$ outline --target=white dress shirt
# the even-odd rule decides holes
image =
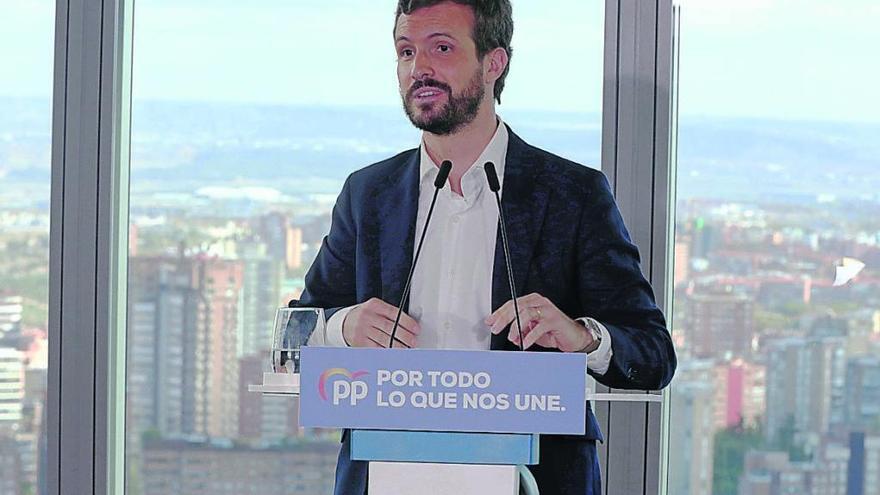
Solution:
[[[461,178],[462,195],[455,194],[447,183],[439,194],[412,282],[408,314],[419,322],[421,330],[416,342],[419,348],[489,350],[491,333],[484,319],[492,313],[492,286],[498,217],[497,205],[493,194],[489,189],[483,165],[488,161],[494,162],[502,189],[508,142],[508,130],[500,119],[496,132],[482,153]],[[420,151],[420,189],[416,231],[420,233],[425,223],[434,190],[433,182],[440,168],[430,157],[423,142]],[[342,333],[342,323],[353,306],[337,311],[327,322],[326,336],[313,335],[308,344],[317,345],[346,346]],[[610,333],[599,323],[602,336],[599,348],[588,354],[588,367],[596,373],[604,374],[609,367],[612,354]]]

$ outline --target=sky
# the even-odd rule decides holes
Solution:
[[[399,105],[391,34],[394,0],[260,0],[252,3],[227,0],[136,0],[133,91],[135,98],[333,105]],[[864,0],[676,0],[681,6],[680,108],[683,115],[697,115],[843,121],[880,121],[880,100],[873,89],[880,76],[875,50],[880,44],[880,2]],[[598,112],[601,108],[604,11],[601,0],[514,0],[514,54],[501,108]],[[3,0],[0,4],[0,95],[44,97],[50,93],[54,0]]]

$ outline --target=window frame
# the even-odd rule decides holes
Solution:
[[[124,444],[125,310],[128,239],[128,192],[131,66],[133,0],[56,0],[52,133],[52,159],[50,212],[49,361],[47,408],[47,493],[124,493]]]
[[[672,71],[673,15],[672,0],[606,0],[603,114],[602,169],[609,181],[633,242],[639,247],[643,272],[654,288],[657,303],[668,319],[671,315],[671,264],[674,218],[675,178],[672,156],[673,150]],[[633,391],[609,389],[599,385],[596,392],[603,393],[662,395],[662,402],[638,401],[602,402],[596,408],[597,417],[607,441],[600,448],[604,493],[653,494],[665,493],[665,471],[668,393],[659,391]]]
[[[113,494],[124,493],[125,377],[131,74],[134,0],[57,0],[53,105],[50,237],[50,281],[47,488],[51,493]],[[602,168],[610,182],[633,239],[642,252],[644,272],[654,286],[659,306],[669,315],[672,227],[675,183],[672,162],[672,0],[606,0],[603,90]],[[607,440],[600,448],[605,492],[660,494],[666,420],[661,402],[602,402],[595,408]]]

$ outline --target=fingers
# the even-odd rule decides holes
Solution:
[[[381,342],[384,347],[389,347],[392,332],[394,326],[393,321],[380,317],[373,321],[367,332]],[[417,336],[402,326],[398,325],[397,329],[394,335],[394,347],[403,347],[412,348],[417,346]]]
[[[536,344],[546,348],[558,348],[558,344],[555,335],[555,325],[546,321],[541,322],[533,322],[527,327],[524,326],[523,331],[524,349],[527,349],[533,345]],[[508,336],[508,340],[519,347],[520,339],[518,333],[512,327]]]
[[[391,334],[394,327],[394,321],[397,316],[397,308],[377,298],[373,298],[359,306],[349,316],[344,324],[344,333],[351,318],[351,331],[352,335],[350,340],[355,347],[379,347],[386,348],[390,346]],[[418,322],[405,313],[401,313],[394,339],[394,347],[402,347],[411,348],[417,346],[417,338],[420,328]]]
[[[550,333],[555,327],[548,322],[540,322],[532,328],[530,330],[523,338],[523,348],[526,350],[543,338],[545,342],[549,343],[551,335]]]
[[[381,339],[379,340],[384,340],[384,342],[380,342],[376,340],[371,336],[367,335],[361,347],[372,348],[383,348],[387,347],[387,340]]]
[[[381,347],[386,348],[390,347],[391,334],[390,336],[391,328],[380,328],[374,326],[366,329],[365,334],[368,339],[376,343]],[[413,335],[398,327],[394,340],[394,348],[411,348],[415,346],[415,339]]]
[[[397,317],[398,308],[378,298],[372,298],[364,304],[367,310],[393,323]],[[416,335],[420,332],[420,327],[417,321],[403,311],[401,313],[398,326],[403,328]]]
[[[490,326],[493,334],[498,334],[515,320],[515,313],[513,300],[509,300],[488,317],[484,322]],[[537,293],[530,294],[517,298],[517,305],[520,310],[520,319],[523,323],[523,329],[525,330],[526,322],[534,318],[523,312],[535,307],[540,307],[549,309],[555,307],[551,302],[541,295]]]
[[[510,324],[508,336],[508,340],[518,345],[520,340],[520,332],[523,337],[527,335],[529,332],[538,322],[527,317],[520,317],[520,324],[522,325],[521,332],[518,328],[516,320],[512,321]]]

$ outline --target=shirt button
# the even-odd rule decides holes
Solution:
[[[459,216],[457,215],[452,217],[452,221],[455,225],[456,224],[459,222]]]
[[[451,325],[448,321],[444,323],[444,328],[447,330],[451,329]]]

